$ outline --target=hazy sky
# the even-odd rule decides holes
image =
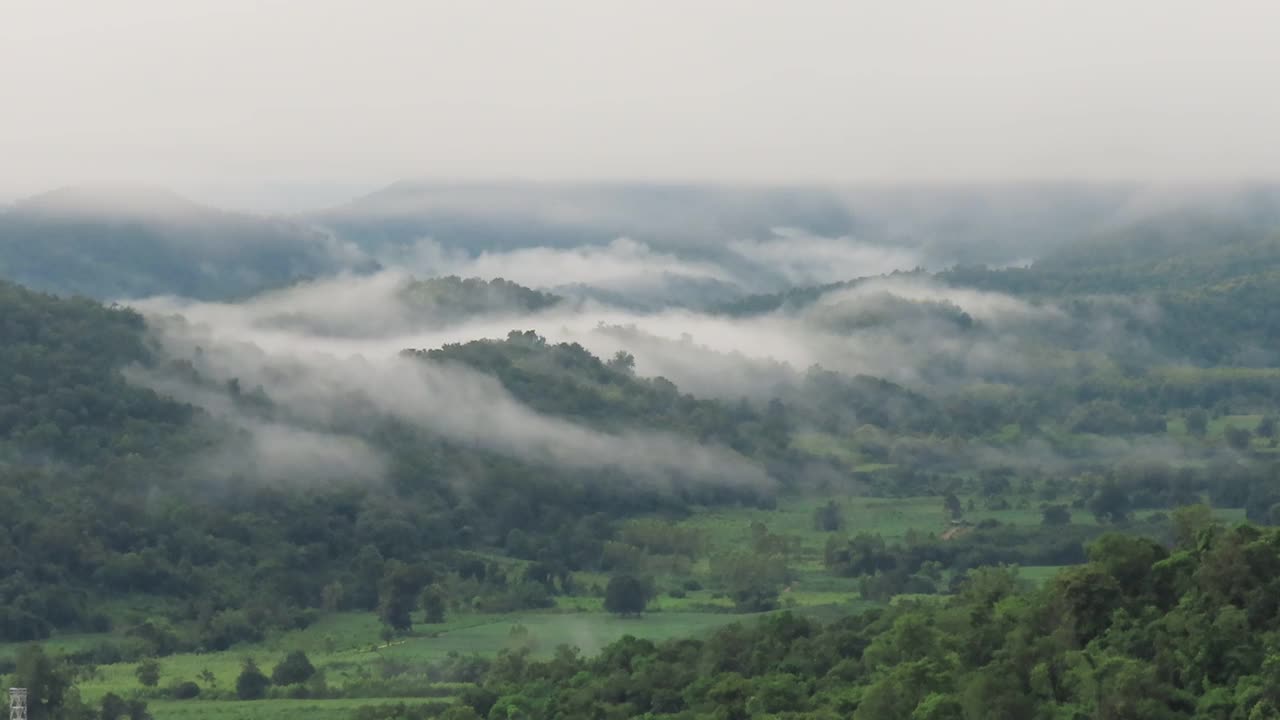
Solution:
[[[1280,176],[1280,92],[1280,2],[1213,0],[888,2],[584,0],[580,1],[272,0],[0,0],[0,194],[14,195],[62,184],[119,180],[229,193],[377,186],[402,177],[472,177],[698,179],[761,182],[901,180],[1116,179],[1209,180]]]

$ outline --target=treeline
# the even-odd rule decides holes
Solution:
[[[501,278],[489,280],[447,276],[407,282],[400,290],[397,296],[412,309],[430,316],[442,316],[450,320],[457,320],[488,313],[534,312],[554,306],[562,301],[560,296],[531,289]]]

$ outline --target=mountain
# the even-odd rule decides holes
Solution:
[[[773,227],[797,227],[818,235],[839,236],[853,234],[858,224],[836,192],[814,188],[736,188],[707,185],[639,183],[449,183],[404,180],[340,207],[308,216],[309,220],[331,228],[340,235],[377,254],[428,237],[446,247],[476,252],[538,246],[569,247],[585,244],[603,244],[622,236],[656,247],[715,250],[727,240],[770,236]]]
[[[357,254],[348,253],[326,233],[295,221],[226,212],[199,205],[167,191],[132,187],[77,187],[60,189],[27,199],[0,214],[0,276],[40,290],[112,300],[167,294],[203,299],[223,299],[244,296],[305,277],[335,273],[346,266],[362,264]]]

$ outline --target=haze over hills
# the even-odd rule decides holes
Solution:
[[[1172,243],[1192,244],[1231,233],[1248,238],[1280,213],[1276,190],[1264,186],[1184,191],[1178,194],[1135,187],[1082,185],[955,187],[906,186],[849,190],[797,187],[760,188],[698,185],[401,182],[333,209],[293,216],[259,216],[215,210],[153,187],[69,187],[24,200],[0,213],[0,268],[6,276],[41,289],[115,299],[167,294],[202,299],[242,297],[310,278],[394,268],[420,276],[500,277],[565,295],[645,308],[716,305],[750,295],[922,267],[938,270],[958,264],[999,266],[1094,252],[1112,245],[1141,249],[1139,255],[1181,250]]]
[[[0,214],[0,275],[42,290],[79,294],[107,300],[170,294],[206,299],[240,297],[309,277],[371,267],[366,261],[321,231],[290,220],[226,212],[194,203],[167,191],[150,187],[68,187],[23,200]]]
[[[1264,188],[1193,194],[1165,203],[1135,189],[895,190],[878,195],[646,186],[404,186],[328,214],[276,218],[224,213],[158,190],[64,190],[26,200],[0,219],[0,498],[24,517],[22,531],[0,534],[0,641],[85,642],[68,663],[103,666],[102,686],[84,669],[88,701],[110,707],[121,691],[140,703],[239,703],[243,653],[277,654],[281,643],[305,647],[325,684],[281,673],[261,693],[329,699],[420,698],[416,693],[462,692],[447,711],[469,718],[506,706],[551,719],[536,703],[567,701],[560,690],[503,669],[545,665],[506,646],[551,616],[589,624],[602,640],[658,627],[678,614],[705,631],[729,613],[831,614],[871,625],[875,643],[897,632],[854,610],[871,605],[891,623],[942,622],[933,612],[983,617],[973,584],[996,581],[1017,602],[1041,603],[1009,565],[1064,568],[1050,588],[1103,628],[1142,590],[1077,591],[1078,584],[1178,572],[1143,634],[1217,596],[1194,589],[1189,568],[1214,566],[1215,543],[1247,543],[1257,563],[1274,556],[1272,540],[1220,528],[1215,516],[1274,524],[1280,516],[1275,456],[1280,378],[1274,298],[1280,290],[1277,194]],[[624,638],[596,658],[562,655],[552,660],[594,679],[617,652],[716,654],[719,643],[800,619],[788,615],[655,649]],[[617,699],[592,679],[580,691],[621,716],[716,705],[721,694],[692,683],[679,700]],[[470,661],[436,652],[442,635],[497,624],[502,638]],[[881,666],[846,666],[839,679],[873,699],[886,681]],[[965,655],[933,696],[970,682],[996,662]],[[790,706],[849,714],[848,698],[819,694]],[[174,675],[173,687],[133,686],[154,660]],[[1037,703],[1094,709],[1096,697],[1071,693]],[[1114,659],[1143,660],[1077,629]],[[408,651],[431,655],[392,666],[383,658]],[[112,301],[39,294],[21,284]],[[541,642],[587,642],[556,630]],[[14,649],[15,669],[42,657]],[[749,681],[767,686],[780,659]],[[901,595],[930,597],[926,604],[890,603]],[[840,624],[803,630],[816,638]]]

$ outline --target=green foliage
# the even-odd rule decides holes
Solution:
[[[72,670],[44,652],[39,645],[27,645],[18,653],[9,687],[25,687],[28,691],[29,716],[32,720],[60,717],[65,707],[75,702],[73,695],[73,677]]]
[[[305,682],[314,676],[316,671],[306,654],[299,649],[291,652],[274,667],[271,676],[272,683],[278,686],[294,685]]]
[[[264,674],[252,658],[246,658],[242,665],[240,673],[237,677],[235,686],[236,696],[241,700],[256,700],[264,698],[272,682],[270,678]]]
[[[412,627],[411,612],[414,608],[419,597],[421,589],[428,579],[427,571],[423,567],[407,565],[398,561],[389,562],[379,585],[379,598],[377,612],[380,619],[385,625],[398,632],[408,631]]]
[[[1045,504],[1041,506],[1042,518],[1042,524],[1051,527],[1056,527],[1070,524],[1071,520],[1071,514],[1068,506],[1061,504]]]
[[[741,612],[761,612],[776,608],[780,591],[791,575],[785,556],[781,554],[766,554],[738,551],[728,551],[711,557],[711,571],[713,576],[734,602],[736,609]]]
[[[155,659],[148,659],[139,663],[135,670],[135,674],[140,684],[146,687],[154,687],[158,684],[161,674],[161,666]]]
[[[604,602],[604,608],[609,612],[623,616],[637,616],[643,613],[649,601],[651,593],[650,585],[642,580],[632,575],[613,575],[606,588]]]
[[[451,320],[459,320],[486,313],[519,311],[533,312],[551,307],[562,300],[557,296],[530,289],[501,278],[486,281],[479,278],[463,279],[455,275],[437,278],[411,281],[400,290],[399,296],[411,309],[430,315],[446,317]]]
[[[625,637],[591,658],[569,656],[546,662],[494,667],[485,682],[504,707],[515,706],[532,718],[557,717],[555,708],[592,707],[629,716],[675,717],[716,711],[723,718],[794,713],[796,717],[943,718],[1111,717],[1118,718],[1264,717],[1279,699],[1271,689],[1280,664],[1274,651],[1280,616],[1274,612],[1280,577],[1267,569],[1280,566],[1280,532],[1243,528],[1206,535],[1199,547],[1173,555],[1148,540],[1109,533],[1089,547],[1089,563],[1061,574],[1041,590],[1023,589],[1013,568],[988,568],[966,574],[953,598],[937,603],[905,603],[821,624],[785,612],[749,626],[731,625],[706,638],[656,644]],[[571,683],[546,681],[563,677],[577,678]]]
[[[422,591],[420,600],[424,615],[424,623],[431,624],[439,624],[445,622],[446,600],[444,592],[436,586],[429,586]]]
[[[826,532],[836,532],[840,530],[844,527],[844,520],[839,506],[834,500],[830,500],[827,504],[820,507],[814,511],[814,525],[816,529]]]
[[[1130,498],[1116,482],[1110,480],[1103,483],[1089,501],[1088,508],[1100,522],[1122,523],[1131,516],[1131,505]]]
[[[151,716],[147,709],[147,703],[138,699],[126,700],[113,693],[108,693],[100,700],[100,710],[97,717],[101,720],[150,720]]]

